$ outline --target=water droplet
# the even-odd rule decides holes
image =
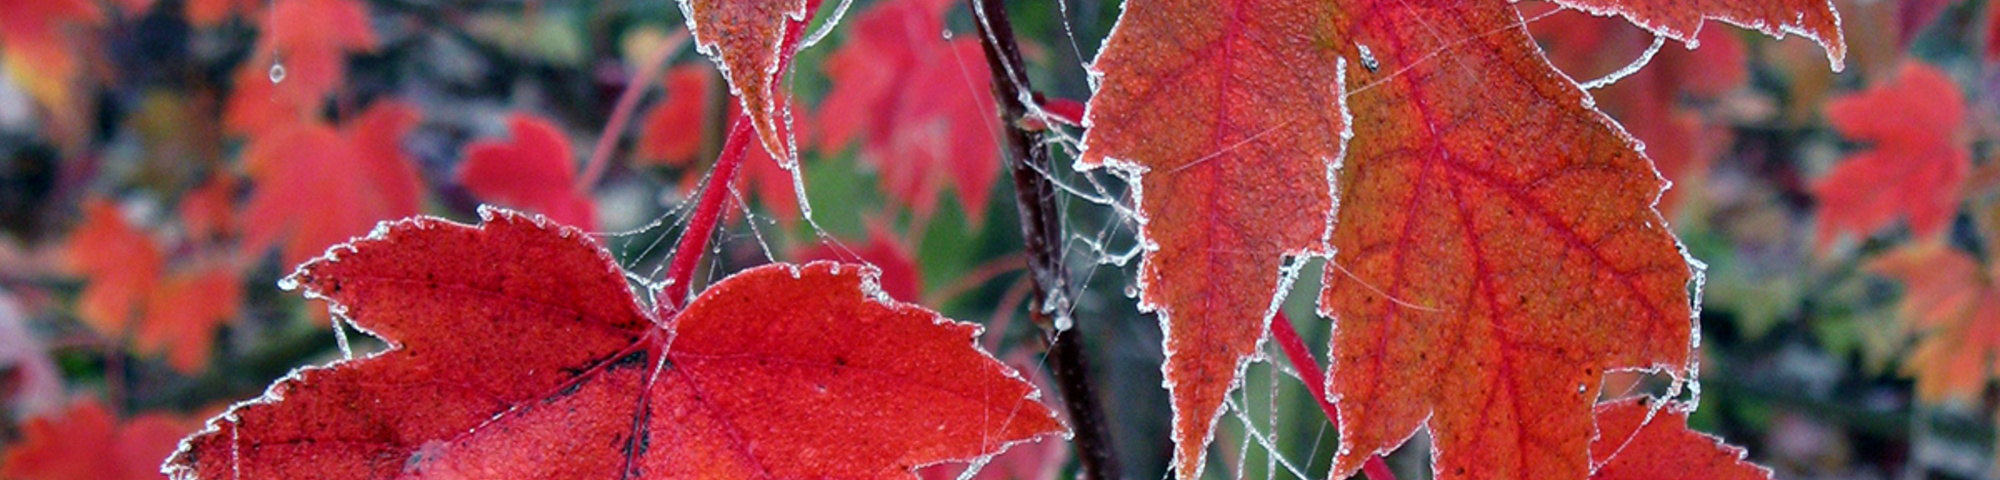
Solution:
[[[274,84],[282,83],[288,73],[282,63],[276,63],[274,62],[269,71],[269,79]]]
[[[953,37],[953,32],[948,29],[942,30],[942,38],[946,40],[951,40]]]
[[[1124,295],[1129,298],[1135,298],[1139,295],[1139,291],[1135,285],[1131,285],[1127,284],[1124,289]]]

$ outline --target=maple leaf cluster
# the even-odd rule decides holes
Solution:
[[[582,82],[620,95],[600,130],[557,101],[515,99],[468,115],[418,89],[364,87],[365,66],[429,41],[482,45],[476,33],[443,41],[424,29],[469,29],[465,11],[342,0],[187,0],[169,14],[150,1],[21,0],[0,5],[0,57],[12,83],[32,98],[63,158],[97,159],[91,115],[101,84],[116,83],[100,34],[165,14],[198,31],[245,33],[200,99],[144,103],[204,120],[205,137],[146,155],[202,157],[164,172],[64,167],[65,184],[79,214],[42,262],[74,292],[29,285],[31,305],[69,301],[81,342],[99,351],[104,388],[70,394],[18,318],[0,318],[1,362],[0,397],[32,407],[0,466],[5,478],[624,477],[1057,478],[1070,462],[1062,437],[1083,412],[1058,413],[1026,345],[999,349],[1004,319],[982,327],[945,318],[938,308],[1022,268],[1020,254],[972,268],[934,267],[922,236],[948,200],[971,229],[985,229],[999,170],[1064,183],[1043,164],[1005,165],[1002,152],[1070,146],[1078,176],[1107,171],[1125,181],[1137,249],[1135,301],[1161,326],[1157,364],[1167,396],[1166,467],[1182,478],[1204,478],[1218,436],[1255,435],[1218,426],[1272,337],[1338,435],[1326,475],[1388,477],[1382,459],[1427,430],[1434,478],[1770,478],[1738,448],[1689,428],[1697,401],[1674,398],[1700,377],[1701,267],[1670,223],[1716,214],[1704,184],[1728,184],[1746,126],[1781,109],[1744,98],[1775,73],[1757,65],[1775,55],[1808,56],[1785,73],[1810,122],[1822,117],[1831,154],[1792,162],[1818,170],[1791,178],[1816,258],[1903,287],[1895,313],[1917,402],[1974,405],[2000,369],[1993,238],[2000,238],[2000,169],[1974,162],[1990,122],[1954,66],[1905,56],[1950,6],[1937,0],[1899,4],[1890,40],[1858,39],[1854,93],[1828,80],[1850,60],[1838,2],[1824,0],[1262,1],[1127,0],[1087,70],[1088,105],[1041,96],[991,35],[951,35],[964,19],[992,29],[991,13],[946,0],[878,0],[816,25],[836,8],[816,0],[681,0],[686,37],[704,57],[674,62],[681,39],[595,68]],[[283,282],[340,341],[341,358],[297,369],[202,424],[150,409],[154,387],[124,385],[157,361],[174,375],[207,378],[216,357],[275,327],[256,308],[260,281],[298,266]],[[871,177],[883,211],[857,214],[866,241],[836,241],[809,212],[806,180],[850,159]],[[1295,282],[1308,284],[1327,341],[1323,373],[1281,309]],[[803,38],[816,27],[837,32],[839,45],[812,59],[811,96],[790,76]],[[996,320],[1058,296],[1032,271],[995,305]],[[648,225],[656,205],[628,206],[633,185],[688,208]],[[613,253],[625,238],[677,233],[670,249]],[[531,73],[593,67],[500,57]],[[1639,395],[1638,371],[1669,384],[1665,399]],[[377,339],[357,358],[344,335],[349,325]],[[166,199],[143,194],[150,174],[169,178]],[[1319,278],[1295,279],[1308,258],[1327,265]],[[1030,117],[1001,118],[1009,101],[1030,104]],[[724,234],[743,218],[755,243]],[[170,130],[176,121],[150,118],[137,129]],[[1751,35],[1808,39],[1769,47]],[[425,214],[478,216],[467,225]],[[835,198],[843,212],[872,205]]]
[[[1341,446],[1334,459],[1334,477],[1356,473],[1367,457],[1391,451],[1425,425],[1432,431],[1439,478],[1581,478],[1592,470],[1589,441],[1600,434],[1590,413],[1606,371],[1654,368],[1684,379],[1693,375],[1688,265],[1654,205],[1664,184],[1631,135],[1594,107],[1592,97],[1546,61],[1514,6],[1503,1],[1426,5],[1359,0],[1348,2],[1175,2],[1129,7],[1093,68],[1105,78],[1086,119],[1084,165],[1129,165],[1141,187],[1142,235],[1158,246],[1141,263],[1142,306],[1162,316],[1167,338],[1166,378],[1175,406],[1175,471],[1197,477],[1224,399],[1269,328],[1274,297],[1288,281],[1277,273],[1288,257],[1329,257],[1320,313],[1335,320],[1327,392],[1338,406]],[[1557,1],[1561,7],[1620,16],[1654,33],[1691,44],[1706,17],[1819,39],[1838,69],[1845,50],[1832,5],[1822,2],[1663,2]]]

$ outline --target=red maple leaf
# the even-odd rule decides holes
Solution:
[[[588,234],[505,211],[482,209],[483,225],[474,227],[428,218],[407,219],[302,267],[287,283],[328,301],[359,327],[382,336],[393,348],[372,357],[299,370],[271,387],[264,398],[236,406],[187,441],[167,466],[178,478],[354,478],[417,475],[558,478],[621,475],[631,478],[908,478],[916,466],[997,453],[1008,445],[1063,431],[1052,412],[1035,401],[1036,390],[973,344],[977,326],[942,319],[932,311],[865,294],[873,276],[863,267],[822,262],[801,266],[777,264],[747,270],[714,284],[673,318],[655,318],[639,305],[618,265]]]
[[[818,6],[818,1],[798,0],[681,0],[683,10],[689,14],[689,26],[701,51],[714,59],[721,68],[757,131],[765,149],[775,157],[789,158],[791,149],[789,135],[782,131],[778,112],[788,101],[784,91],[773,88],[781,56],[791,54],[780,50],[789,22],[806,18],[807,9]]]
[[[160,461],[173,451],[177,440],[193,429],[194,424],[190,421],[159,414],[142,415],[122,422],[96,401],[84,400],[75,403],[58,418],[36,418],[25,425],[21,443],[12,446],[0,467],[0,477],[24,480],[145,480],[161,478]]]
[[[1931,237],[1943,231],[1957,211],[1962,189],[1972,165],[1963,139],[1964,99],[1956,84],[1946,74],[1920,62],[1907,63],[1892,80],[1862,93],[1839,98],[1827,104],[1827,116],[1835,130],[1847,137],[1870,144],[1871,149],[1850,156],[1832,171],[1814,183],[1812,189],[1818,200],[1818,237],[1821,245],[1830,244],[1842,231],[1866,235],[1891,224],[1898,216],[1907,219],[1910,229],[1920,237]]]
[[[981,225],[991,189],[999,173],[998,127],[990,87],[990,76],[978,38],[943,39],[945,15],[954,3],[943,0],[894,0],[879,3],[852,23],[849,40],[829,57],[825,67],[832,87],[816,113],[820,148],[835,152],[860,139],[862,159],[876,167],[884,192],[922,217],[929,217],[947,184],[955,192],[970,224]]]
[[[292,264],[320,254],[328,247],[369,231],[377,222],[416,214],[421,207],[422,182],[411,159],[400,152],[400,137],[416,125],[419,113],[413,108],[390,100],[376,103],[339,132],[315,123],[297,123],[257,137],[244,148],[244,167],[254,188],[240,215],[246,250],[261,251],[283,240],[282,260]]]
[[[1224,396],[1267,329],[1286,256],[1338,254],[1328,272],[1321,306],[1337,321],[1329,383],[1339,408],[1343,449],[1335,457],[1334,476],[1352,475],[1367,457],[1396,447],[1427,422],[1436,436],[1436,471],[1441,478],[1578,478],[1587,473],[1593,392],[1606,368],[1687,367],[1689,347],[1688,267],[1652,204],[1663,184],[1627,134],[1590,106],[1586,94],[1546,63],[1511,3],[1351,0],[1335,2],[1183,2],[1129,6],[1094,66],[1104,76],[1086,119],[1085,165],[1111,162],[1139,179],[1142,234],[1155,246],[1141,264],[1142,305],[1160,312],[1167,336],[1166,374],[1175,405],[1176,470],[1196,477]],[[1619,14],[1664,35],[1691,41],[1703,17],[1824,38],[1836,63],[1843,52],[1831,7],[1823,2],[1591,0],[1560,2]]]
[[[1716,127],[1697,110],[1685,106],[1683,99],[1711,101],[1744,84],[1749,76],[1744,41],[1727,29],[1707,29],[1698,34],[1700,49],[1663,47],[1638,71],[1592,93],[1599,106],[1645,145],[1645,155],[1653,161],[1657,170],[1674,185],[1662,195],[1658,208],[1671,218],[1682,194],[1700,185],[1712,163],[1730,142],[1728,129]],[[1554,13],[1546,19],[1523,5],[1524,16],[1541,19],[1530,25],[1554,64],[1570,74],[1607,75],[1617,71],[1639,58],[1656,36],[1616,19],[1569,11]]]
[[[1646,397],[1603,402],[1594,407],[1599,434],[1591,444],[1592,480],[1650,479],[1654,480],[1768,480],[1772,475],[1769,469],[1744,461],[1745,450],[1722,443],[1719,439],[1688,429],[1686,407],[1676,404],[1653,406]]]
[[[568,139],[559,127],[543,119],[525,114],[517,114],[509,118],[510,142],[482,141],[467,145],[464,162],[458,167],[457,178],[474,195],[486,201],[543,214],[557,221],[595,231],[597,227],[594,200],[575,184],[575,154]]]
[[[1915,377],[1918,397],[1930,404],[1949,399],[1976,401],[1995,368],[1996,354],[2000,354],[2000,288],[1994,285],[1995,273],[1981,267],[1980,261],[1940,240],[1902,247],[1865,265],[1869,272],[1895,279],[1903,284],[1904,293],[1896,311],[1904,330],[1919,338],[1912,353],[1905,360],[1905,373]]]
[[[112,202],[102,199],[89,199],[83,205],[83,222],[70,235],[64,248],[66,262],[70,268],[86,279],[86,285],[78,300],[78,317],[97,331],[113,334],[125,332],[141,309],[165,268],[165,258],[157,242],[146,233],[130,223]]]

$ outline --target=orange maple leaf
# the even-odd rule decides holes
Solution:
[[[164,271],[165,259],[160,247],[152,237],[129,222],[114,204],[104,199],[94,198],[85,201],[83,207],[83,223],[72,232],[64,247],[64,257],[71,268],[88,280],[78,302],[78,317],[99,332],[115,334],[126,331]]]
[[[790,159],[790,140],[776,121],[778,109],[789,101],[783,91],[773,87],[781,56],[791,54],[780,50],[790,20],[805,18],[809,4],[817,6],[818,1],[800,0],[680,0],[684,11],[690,15],[689,24],[698,48],[720,66],[760,136],[764,148],[776,158]]]
[[[169,275],[150,293],[142,319],[136,332],[137,349],[143,353],[164,353],[169,366],[184,373],[198,372],[207,365],[214,342],[217,327],[236,318],[243,300],[242,281],[236,268],[217,264]]]
[[[1975,401],[1993,371],[2000,351],[2000,288],[1994,285],[1995,273],[1980,266],[1980,261],[1942,241],[1930,241],[1903,247],[1869,262],[1865,268],[1872,273],[1895,279],[1904,285],[1904,294],[1896,309],[1905,331],[1920,338],[1905,364],[1904,373],[1915,376],[1918,397],[1929,404],[1946,400]]]
[[[1088,107],[1081,163],[1086,166],[1112,165],[1138,173],[1141,236],[1159,248],[1145,256],[1140,266],[1141,307],[1159,314],[1166,334],[1165,378],[1174,406],[1175,470],[1184,478],[1200,478],[1205,450],[1227,394],[1266,329],[1284,255],[1330,255],[1327,234],[1332,225],[1332,170],[1348,125],[1339,104],[1345,38],[1331,26],[1340,7],[1322,0],[1289,0],[1252,5],[1241,1],[1187,1],[1151,6],[1130,3],[1092,68],[1102,74],[1102,84]]]
[[[185,373],[195,372],[206,366],[216,326],[234,319],[242,297],[239,274],[233,268],[216,263],[191,271],[167,274],[165,256],[151,236],[125,220],[114,205],[100,198],[85,201],[85,222],[71,236],[64,249],[68,263],[89,281],[79,301],[79,317],[94,329],[107,335],[133,334],[140,353],[165,353],[171,367]]]

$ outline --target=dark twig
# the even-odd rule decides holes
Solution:
[[[1089,368],[1075,328],[1056,328],[1051,312],[1067,315],[1069,299],[1068,272],[1061,262],[1062,230],[1060,211],[1055,205],[1056,187],[1038,171],[1052,171],[1048,150],[1038,147],[1040,132],[1025,129],[1023,120],[1029,112],[1021,99],[1033,97],[1010,22],[1000,0],[966,0],[976,14],[981,41],[992,78],[992,88],[999,105],[1009,169],[1014,184],[1029,271],[1035,294],[1029,306],[1031,318],[1043,329],[1048,351],[1046,361],[1062,395],[1074,432],[1072,440],[1081,461],[1083,478],[1097,480],[1122,479],[1121,469],[1095,389],[1089,378]]]

